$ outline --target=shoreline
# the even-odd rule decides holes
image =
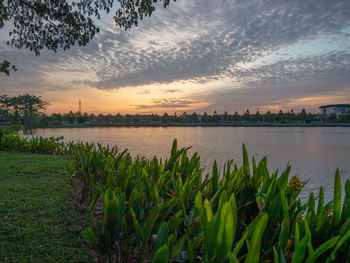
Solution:
[[[47,129],[70,128],[77,128],[100,127],[287,127],[285,128],[292,127],[304,127],[308,128],[319,127],[341,127],[350,128],[350,123],[346,123],[340,124],[341,123],[329,124],[290,124],[268,123],[262,123],[264,124],[256,123],[229,123],[209,124],[211,123],[205,124],[197,124],[193,123],[185,124],[180,124],[175,124],[66,124],[61,126],[35,127],[31,129]],[[8,126],[1,126],[0,124],[0,129],[10,127]],[[29,128],[25,129],[28,130]]]
[[[268,123],[260,124],[256,124],[252,123],[248,124],[241,124],[243,123],[236,124],[232,123],[226,124],[220,123],[222,124],[84,124],[78,125],[78,124],[59,126],[61,127],[37,127],[40,128],[75,128],[98,127],[350,127],[350,124],[280,124],[274,123],[266,124]]]

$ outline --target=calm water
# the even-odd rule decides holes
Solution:
[[[277,169],[281,170],[285,168],[288,160],[292,166],[291,176],[296,174],[305,179],[311,179],[305,190],[304,195],[311,191],[317,191],[322,184],[325,189],[325,193],[328,198],[333,191],[333,181],[336,168],[340,168],[343,184],[350,175],[350,128],[346,127],[229,127],[108,127],[106,128],[74,128],[52,129],[37,129],[32,132],[40,136],[50,137],[64,136],[65,141],[78,141],[99,142],[105,145],[116,145],[121,149],[128,148],[132,156],[141,155],[151,159],[154,155],[164,158],[168,157],[173,140],[177,137],[179,146],[192,146],[190,153],[196,151],[200,154],[202,165],[209,171],[214,159],[221,167],[229,159],[234,159],[237,164],[242,164],[242,143],[244,142],[248,150],[250,157],[254,156],[258,160],[267,155],[270,171]]]

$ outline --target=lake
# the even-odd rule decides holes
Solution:
[[[49,137],[64,136],[65,141],[77,141],[98,142],[104,145],[116,145],[123,151],[126,147],[133,156],[140,155],[151,158],[155,155],[159,157],[168,158],[171,149],[172,141],[177,138],[179,147],[192,146],[190,153],[198,152],[201,157],[201,164],[209,173],[215,159],[221,168],[227,160],[234,159],[237,164],[242,164],[242,142],[246,145],[250,159],[253,155],[257,161],[267,155],[270,172],[278,168],[280,172],[285,168],[288,162],[292,165],[291,175],[298,175],[303,179],[310,179],[302,195],[303,200],[310,191],[316,192],[323,184],[327,200],[333,192],[333,183],[335,170],[339,167],[343,184],[350,175],[350,127],[344,127],[89,127],[82,128],[34,129],[33,134]]]

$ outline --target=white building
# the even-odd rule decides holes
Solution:
[[[327,105],[321,106],[319,107],[321,111],[321,114],[325,116],[329,116],[329,115],[334,113],[338,118],[340,114],[341,115],[349,113],[350,115],[350,104],[330,104],[332,105]]]

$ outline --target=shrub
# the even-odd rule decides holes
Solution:
[[[163,160],[155,157],[151,160],[139,157],[133,159],[127,151],[120,152],[118,148],[78,142],[63,143],[62,138],[22,137],[12,131],[0,129],[0,150],[71,155],[74,161],[67,164],[66,168],[72,182],[81,186],[81,200],[89,203],[91,213],[102,213],[89,228],[82,231],[82,235],[88,244],[97,251],[98,259],[102,262],[288,262],[294,263],[331,262],[349,262],[350,256],[350,180],[345,183],[345,195],[343,201],[339,169],[335,174],[333,200],[324,205],[324,195],[322,186],[317,197],[311,192],[307,202],[302,204],[299,195],[307,181],[302,181],[296,176],[290,178],[290,165],[279,175],[277,171],[271,174],[267,168],[267,161],[265,157],[257,164],[254,158],[249,162],[246,149],[243,144],[243,165],[239,167],[228,160],[221,173],[214,161],[211,175],[205,174],[200,165],[200,158],[197,153],[190,157],[187,153],[188,148],[177,149],[177,140],[174,140],[169,159]],[[97,202],[103,207],[101,212]]]

